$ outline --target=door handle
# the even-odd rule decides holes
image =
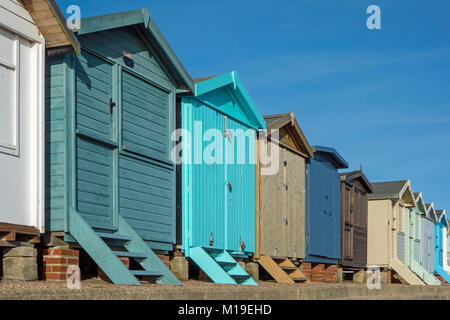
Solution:
[[[230,182],[227,183],[227,185],[230,193],[231,191],[232,193],[232,186]]]
[[[110,114],[114,113],[113,112],[113,108],[116,107],[116,103],[112,101],[114,100],[111,98],[110,99],[110,103],[109,101],[110,105]]]

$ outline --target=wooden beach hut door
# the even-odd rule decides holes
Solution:
[[[435,235],[436,239],[435,246],[436,244],[436,249],[438,253],[438,262],[439,266],[443,266],[443,229],[438,226],[436,229]]]
[[[343,253],[344,259],[349,260],[353,260],[353,242],[354,228],[353,221],[355,201],[355,195],[352,187],[346,185],[344,195],[344,212],[342,213],[344,216],[344,231],[343,229],[344,234],[343,236],[344,240]]]
[[[116,102],[113,96],[113,65],[98,57],[86,52],[82,56],[75,60],[76,80],[75,84],[76,116],[76,201],[77,210],[92,227],[104,229],[114,229],[114,183],[115,169],[114,154],[117,148],[114,136],[115,129],[113,120]]]
[[[252,163],[255,154],[248,150],[254,150],[255,132],[252,130],[229,117],[225,117],[225,157],[226,161],[225,170],[226,183],[225,188],[226,197],[225,210],[225,224],[226,250],[241,254],[248,252],[254,252],[254,237],[255,223],[254,219],[255,201],[255,189],[254,185],[255,179],[255,167]]]

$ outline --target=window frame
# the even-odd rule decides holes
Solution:
[[[13,56],[14,60],[12,64],[4,60],[0,56],[0,65],[5,68],[13,72],[13,87],[12,91],[13,103],[13,115],[11,121],[13,128],[13,143],[11,144],[1,140],[0,136],[0,153],[1,153],[18,157],[20,156],[20,124],[19,120],[20,92],[20,39],[18,35],[13,33],[6,29],[3,29],[7,32],[11,33],[14,37],[13,44],[13,48],[14,52]]]

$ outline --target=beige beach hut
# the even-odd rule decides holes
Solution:
[[[407,208],[415,206],[415,201],[413,193],[411,189],[410,181],[396,181],[392,182],[371,183],[375,192],[369,194],[368,215],[368,266],[376,266],[393,274],[395,278],[402,282],[414,285],[424,285],[423,281],[405,265],[405,248],[406,220]]]

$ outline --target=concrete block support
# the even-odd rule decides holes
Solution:
[[[37,249],[30,247],[16,247],[18,248],[6,249],[3,252],[3,276],[5,280],[32,281],[38,280]]]
[[[188,281],[189,279],[189,264],[187,260],[184,256],[174,256],[170,261],[170,269],[173,274],[181,281]]]
[[[245,269],[248,274],[256,281],[259,281],[259,264],[251,262],[245,265]]]
[[[358,271],[353,274],[353,282],[363,284],[363,283],[367,283],[368,275],[367,277],[367,272],[364,270],[360,270],[362,271]]]

